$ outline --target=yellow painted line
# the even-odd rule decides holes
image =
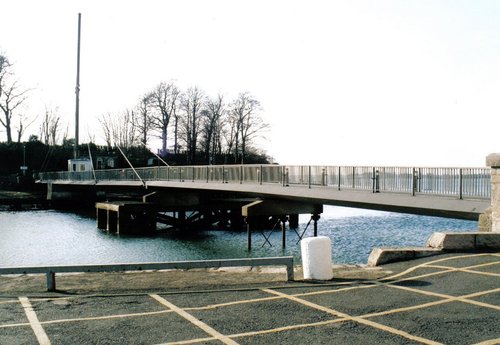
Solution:
[[[276,333],[284,331],[300,329],[312,327],[326,326],[327,325],[344,322],[350,320],[346,318],[339,318],[336,319],[319,322],[305,324],[301,324],[279,327],[277,328],[258,331],[254,331],[250,332],[235,334],[229,336],[233,338],[253,336],[259,335]]]
[[[20,301],[24,309],[25,313],[39,343],[39,345],[50,345],[51,343],[48,337],[40,323],[36,314],[33,309],[32,305],[27,297],[19,297],[19,301]]]
[[[256,299],[241,300],[223,303],[204,306],[198,307],[193,307],[183,308],[183,310],[188,311],[194,311],[215,309],[217,308],[244,304],[262,302],[280,299],[282,298],[277,296],[271,296],[273,297],[254,298]]]
[[[500,307],[493,305],[473,300],[467,299],[470,298],[475,297],[491,293],[499,292],[500,288],[497,288],[467,295],[459,296],[453,296],[434,292],[422,290],[414,288],[396,285],[390,284],[385,285],[392,288],[404,290],[420,294],[441,298],[445,300],[444,302],[440,301],[430,302],[431,304],[433,303],[437,305],[446,302],[460,301],[461,302],[466,303],[497,310],[500,310]]]
[[[414,270],[428,266],[436,263],[441,262],[460,259],[472,257],[485,256],[500,256],[500,254],[484,253],[479,253],[481,254],[464,255],[446,258],[437,259],[432,261],[427,262],[410,268],[404,271],[394,275],[380,279],[380,281],[390,280],[398,277],[403,276],[414,271]]]
[[[74,322],[87,321],[104,320],[121,318],[125,318],[138,317],[155,315],[162,314],[172,313],[172,310],[161,310],[163,311],[147,312],[139,313],[123,314],[109,315],[105,316],[89,317],[80,318],[66,319],[60,319],[40,322],[42,325],[49,324],[65,323]]]
[[[476,345],[496,345],[500,344],[500,338],[496,338],[496,339],[487,340],[479,343],[473,344]]]
[[[488,263],[458,268],[444,266],[440,266],[429,263],[421,265],[417,268],[426,268],[428,267],[433,268],[437,268],[444,269],[441,271],[433,272],[416,276],[409,277],[396,280],[388,282],[383,282],[388,279],[388,277],[378,281],[384,284],[394,284],[400,282],[414,280],[428,277],[442,274],[451,273],[463,270],[488,266],[494,265],[498,263],[496,262],[492,263]],[[482,256],[485,254],[477,254]],[[484,273],[483,271],[479,273]]]
[[[161,304],[167,307],[175,312],[179,315],[187,320],[207,333],[213,337],[221,341],[226,344],[236,345],[239,344],[228,337],[220,333],[211,327],[200,320],[196,318],[184,310],[176,306],[160,296],[155,294],[151,294],[150,296]]]
[[[0,329],[3,328],[20,327],[26,326],[30,326],[30,323],[18,323],[16,324],[8,324],[0,325]]]
[[[358,317],[363,318],[368,318],[382,316],[389,315],[401,312],[416,310],[434,306],[437,305],[451,302],[452,301],[448,300],[443,299],[443,300],[436,301],[412,306],[393,309],[384,311],[361,315]]]
[[[218,340],[211,337],[207,338],[200,338],[187,340],[175,342],[171,342],[158,344],[155,345],[186,345],[190,344],[203,343],[216,341]]]
[[[17,299],[13,300],[1,301],[0,304],[6,304],[19,303],[19,301],[20,300]]]
[[[465,267],[458,268],[454,268],[438,265],[430,265],[427,267],[442,269],[452,269],[453,271],[464,272],[491,276],[495,276],[500,277],[500,274],[488,272],[473,270],[476,268],[480,268],[497,265],[500,265],[500,262],[490,262],[492,263],[487,263],[476,265]]]
[[[463,272],[470,273],[478,275],[482,275],[496,277],[500,277],[500,274],[489,272],[479,271],[468,269],[463,268],[461,269],[457,269],[457,271]]]
[[[314,303],[310,302],[306,300],[279,292],[267,289],[262,289],[262,291],[281,296],[285,298],[318,310],[326,312],[330,314],[334,315],[353,321],[366,325],[370,326],[379,330],[385,331],[408,339],[420,342],[424,344],[434,345],[441,344],[432,340],[412,335],[408,333],[391,327],[358,317],[352,316]]]
[[[280,327],[272,329],[268,329],[259,331],[254,331],[242,333],[227,335],[232,338],[237,338],[255,336],[259,335],[276,333],[284,331],[314,327],[324,326],[331,324],[344,322],[350,319],[340,318],[338,319],[330,320],[319,322],[314,323],[293,325]],[[183,341],[170,343],[160,344],[157,345],[175,345],[193,344],[210,340],[215,340],[212,338],[199,338]]]
[[[338,289],[332,290],[325,290],[310,292],[294,294],[290,294],[293,296],[299,297],[304,296],[310,296],[326,294],[333,294],[339,292],[343,292],[351,290],[362,289],[373,288],[379,286],[378,284],[374,283],[373,284],[360,286],[353,286],[345,288]]]
[[[252,303],[262,302],[280,299],[283,297],[277,296],[273,296],[271,297],[265,297],[245,300],[241,300],[223,303],[204,306],[198,307],[194,307],[182,308],[186,311],[194,311],[215,309],[217,308],[238,305]],[[370,288],[380,286],[376,284],[371,284],[373,285],[357,286],[351,287],[334,290],[325,290],[310,292],[306,293],[292,294],[292,296],[307,296],[333,293],[355,289],[359,289]]]

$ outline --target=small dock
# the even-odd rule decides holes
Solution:
[[[100,229],[119,234],[152,232],[156,230],[156,208],[155,204],[151,203],[136,201],[115,201],[113,202],[99,202],[95,204],[96,210],[97,227]]]

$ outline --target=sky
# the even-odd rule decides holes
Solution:
[[[74,129],[77,31],[78,12],[82,14],[80,118],[80,142],[87,142],[91,136],[99,143],[105,143],[96,119],[107,113],[119,113],[136,105],[141,96],[163,81],[175,81],[183,90],[196,85],[211,97],[222,91],[229,100],[241,92],[248,92],[261,102],[261,115],[271,128],[258,143],[277,163],[303,165],[421,166],[484,166],[486,155],[500,150],[500,2],[493,0],[462,1],[458,0],[405,1],[331,0],[208,0],[74,1],[0,0],[0,49],[14,64],[14,74],[22,86],[31,89],[24,111],[42,116],[46,107],[56,109],[71,133]],[[39,122],[27,129],[27,134],[39,134]],[[5,140],[5,132],[0,129],[0,140]],[[152,143],[152,149],[159,148],[159,144]]]

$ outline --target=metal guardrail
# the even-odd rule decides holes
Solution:
[[[42,182],[47,182],[57,180],[80,181],[111,181],[116,180],[139,181],[139,176],[142,181],[185,181],[215,183],[268,184],[277,184],[286,187],[294,185],[312,188],[317,186],[335,188],[339,190],[364,190],[376,193],[383,192],[391,192],[439,196],[454,196],[460,199],[486,199],[491,197],[491,179],[490,168],[482,168],[378,167],[356,166],[297,166],[275,165],[210,165],[208,166],[172,166],[152,167],[129,169],[95,170],[95,179],[93,172],[56,172],[40,173],[39,177]]]
[[[287,276],[288,281],[294,280],[293,260],[293,256],[284,256],[282,257],[248,258],[236,259],[210,260],[185,261],[169,262],[145,263],[110,264],[96,265],[58,266],[9,267],[0,267],[0,275],[23,274],[46,274],[47,278],[47,291],[56,291],[55,273],[105,272],[141,271],[148,270],[177,269],[212,268],[249,266],[286,266]]]

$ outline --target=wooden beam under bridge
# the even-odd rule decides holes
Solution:
[[[286,231],[285,224],[288,216],[298,214],[311,214],[314,221],[314,236],[317,236],[317,221],[319,220],[319,216],[323,211],[323,205],[308,202],[280,199],[266,199],[255,201],[242,207],[242,215],[245,219],[247,224],[247,247],[250,252],[252,244],[252,224],[256,219],[264,217],[276,216],[280,217],[282,229],[282,247],[285,248],[286,238]]]

